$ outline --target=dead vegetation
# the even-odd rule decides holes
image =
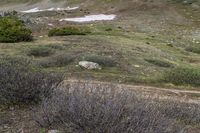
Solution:
[[[169,133],[186,132],[184,133],[195,131],[193,125],[200,125],[200,116],[198,115],[200,111],[199,105],[195,104],[190,104],[178,102],[169,102],[161,101],[157,99],[152,100],[148,99],[144,99],[140,97],[140,94],[128,89],[124,88],[118,88],[113,85],[97,85],[86,83],[81,84],[77,83],[72,85],[64,86],[58,90],[56,90],[51,98],[44,99],[40,106],[34,109],[34,118],[40,127],[47,128],[57,128],[62,131],[69,132],[93,132],[102,133],[100,132],[109,133],[119,133],[123,132],[125,133],[132,132],[155,133],[161,133],[159,132]]]

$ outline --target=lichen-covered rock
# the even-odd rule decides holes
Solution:
[[[79,66],[84,68],[87,69],[91,70],[94,69],[101,69],[101,67],[98,63],[86,61],[80,61],[79,64]]]

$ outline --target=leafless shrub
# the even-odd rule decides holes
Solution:
[[[165,115],[165,117],[172,119],[175,119],[180,121],[185,124],[190,125],[200,125],[200,105],[198,104],[191,103],[175,102],[168,102],[164,101],[166,102],[160,102],[158,106],[159,111]]]
[[[56,91],[53,96],[53,97],[49,99],[45,99],[37,110],[34,116],[36,122],[42,127],[48,128],[57,126],[61,127],[68,132],[79,133],[126,133],[132,132],[137,133],[169,133],[186,132],[184,128],[183,128],[177,123],[175,119],[168,118],[164,113],[159,110],[157,103],[153,101],[149,101],[142,99],[135,93],[129,90],[117,88],[113,86],[99,85],[98,86],[90,84],[74,84],[76,85],[69,86]]]
[[[56,88],[58,85],[62,80],[62,75],[59,74],[49,73],[38,71],[34,71],[31,67],[29,62],[25,59],[16,59],[6,58],[9,60],[1,59],[0,62],[0,104],[15,104],[22,103],[24,104],[32,102],[36,102],[40,101],[42,97],[46,97],[50,95],[54,88]],[[21,61],[23,62],[21,65]]]

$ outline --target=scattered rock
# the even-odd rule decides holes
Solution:
[[[101,69],[101,66],[98,64],[93,62],[85,61],[80,61],[79,64],[79,66],[83,67],[83,68],[91,70],[94,69]]]
[[[27,16],[19,16],[20,20],[27,24],[31,24],[32,23],[31,19]]]
[[[134,65],[134,67],[139,68],[140,68],[140,65]]]
[[[16,16],[23,22],[27,24],[31,24],[33,22],[29,19],[31,18],[27,16],[25,16],[14,10],[12,11],[0,11],[0,17],[12,16]]]
[[[196,9],[200,9],[200,6],[194,3],[190,5],[193,7],[191,8]]]
[[[183,3],[184,4],[192,4],[194,2],[190,0],[184,0]]]
[[[18,12],[14,10],[12,11],[0,11],[0,17],[10,16],[14,16],[18,14]]]
[[[49,130],[48,133],[62,133],[58,130]]]

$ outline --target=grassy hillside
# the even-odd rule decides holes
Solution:
[[[190,133],[199,133],[200,129],[200,110],[199,106],[200,70],[200,16],[199,1],[193,0],[76,0],[0,0],[0,10],[17,10],[11,13],[9,17],[0,17],[0,132],[45,133],[55,129],[61,131],[69,133],[133,133],[175,133],[179,132]],[[83,20],[84,16],[96,18],[95,17],[100,14],[116,16],[114,20],[105,20],[81,22],[63,21],[79,17]],[[87,61],[98,63],[101,69],[86,69],[80,66],[80,61]],[[21,12],[35,8],[36,12]]]
[[[30,43],[6,44],[0,44],[1,49],[0,52],[2,55],[21,56],[32,59],[37,64],[42,66],[42,69],[49,71],[59,71],[64,73],[67,75],[82,78],[94,78],[100,80],[120,82],[128,83],[157,84],[161,85],[168,84],[165,79],[166,72],[167,73],[178,67],[198,68],[200,66],[199,49],[199,30],[195,30],[199,28],[199,10],[194,9],[189,5],[179,4],[182,2],[177,0],[178,4],[171,3],[166,3],[166,1],[154,0],[156,1],[130,1],[128,2],[112,0],[106,1],[91,1],[87,0],[81,4],[78,10],[64,13],[54,12],[45,12],[26,14],[23,16],[30,17],[34,23],[28,25],[32,30],[35,37],[35,41]],[[117,15],[117,19],[110,22],[100,22],[77,24],[73,24],[65,22],[61,23],[57,22],[60,18],[81,16],[91,14],[105,13],[105,11]],[[90,29],[90,33],[79,34],[71,36],[53,37],[47,37],[48,31],[53,28],[47,24],[52,23],[54,28],[56,27],[75,26],[79,27],[78,25],[84,26]],[[106,60],[110,58],[116,62],[116,65],[111,67],[104,66],[102,70],[92,71],[84,70],[78,67],[75,67],[79,61],[84,60],[86,57],[90,59],[95,57],[97,62],[103,62],[101,60]],[[52,65],[51,58],[56,58],[64,53],[74,59],[66,65],[61,66]],[[53,51],[47,56],[30,56],[30,52],[33,46],[39,52],[48,50]],[[99,7],[97,3],[102,4]],[[189,85],[194,86],[191,82]],[[73,1],[67,1],[71,3]]]

